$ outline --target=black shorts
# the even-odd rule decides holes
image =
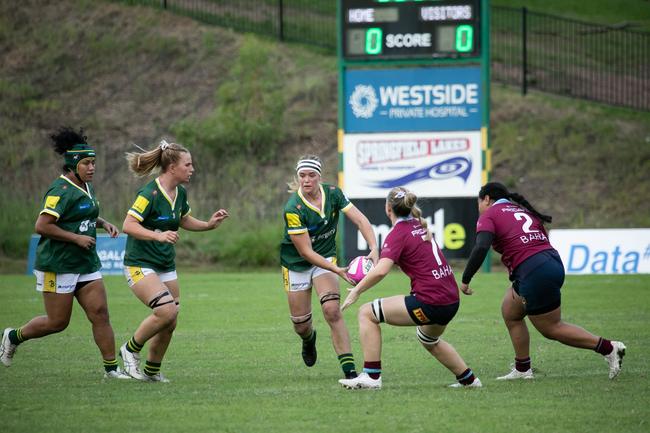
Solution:
[[[405,296],[405,305],[410,316],[417,325],[424,325],[435,324],[445,326],[453,319],[459,308],[459,302],[447,305],[433,305],[424,303],[420,301],[413,295]]]
[[[529,315],[537,315],[547,313],[561,306],[561,288],[563,284],[565,276],[564,267],[560,258],[555,250],[549,250],[537,254],[528,259],[513,272],[512,279],[514,291],[523,298],[526,312]],[[532,259],[536,262],[544,258],[545,255],[547,260],[541,260],[541,264],[536,263],[533,268],[526,266],[527,262]]]

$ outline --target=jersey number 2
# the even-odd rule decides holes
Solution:
[[[539,230],[531,230],[531,227],[533,223],[533,221],[530,216],[523,212],[515,212],[514,215],[515,219],[519,221],[524,220],[524,222],[522,225],[522,230],[526,233],[530,233],[539,232]]]

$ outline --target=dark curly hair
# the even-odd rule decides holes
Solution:
[[[75,131],[72,127],[66,126],[60,126],[56,133],[55,133],[50,136],[52,142],[51,144],[55,152],[61,155],[64,155],[66,151],[72,148],[76,144],[87,144],[87,136],[85,136],[83,128],[80,128],[79,131]],[[73,168],[69,167],[64,163],[63,168],[64,171],[72,170]]]

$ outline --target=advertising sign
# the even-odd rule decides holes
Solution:
[[[481,129],[481,68],[477,67],[419,68],[368,70],[357,69],[345,71],[344,80],[345,98],[344,127],[345,133],[376,132],[429,131],[473,131]]]
[[[418,199],[418,205],[422,210],[424,219],[428,222],[428,228],[432,233],[446,258],[468,258],[475,241],[475,232],[478,215],[477,202],[475,198],[461,198],[427,199]],[[390,222],[385,213],[385,198],[380,199],[356,199],[351,201],[357,208],[368,217],[372,225],[380,247],[391,228]],[[367,244],[355,225],[346,218],[344,227],[344,246],[346,264],[353,258],[359,255],[364,255],[369,252]]]
[[[120,235],[116,238],[112,238],[106,234],[98,234],[96,241],[96,249],[102,266],[100,270],[103,275],[123,275],[123,260],[125,252],[126,240],[126,235]],[[40,236],[36,235],[32,235],[29,246],[28,259],[27,274],[32,274],[34,267],[36,254],[36,250]]]
[[[570,274],[625,274],[650,273],[650,229],[572,229],[562,230],[558,229],[549,231],[549,238],[551,243],[558,251],[564,264],[566,272]]]
[[[345,134],[344,139],[344,151],[343,156],[344,178],[343,189],[349,198],[384,198],[394,186],[403,186],[414,192],[419,197],[476,197],[481,185],[481,136],[479,132],[461,132],[438,132],[363,134]]]

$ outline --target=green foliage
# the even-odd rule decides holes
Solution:
[[[246,36],[242,42],[238,54],[226,78],[216,92],[216,109],[209,117],[200,120],[182,121],[171,129],[182,143],[201,143],[205,148],[217,155],[223,155],[229,158],[239,156],[253,156],[261,163],[268,162],[277,156],[279,143],[283,140],[286,132],[283,127],[283,114],[285,107],[281,68],[275,57],[275,48],[271,45],[251,36]]]
[[[413,327],[382,326],[383,390],[350,392],[337,385],[341,374],[317,297],[313,296],[314,323],[319,332],[317,365],[307,369],[300,358],[300,339],[292,330],[280,273],[193,273],[180,269],[181,307],[177,328],[161,367],[171,384],[102,380],[102,359],[93,341],[89,322],[76,303],[69,327],[64,332],[21,344],[10,367],[0,369],[0,401],[3,432],[98,432],[175,432],[318,433],[347,432],[372,433],[409,432],[499,433],[515,431],[523,433],[643,432],[650,421],[647,364],[650,354],[646,330],[650,315],[650,276],[569,277],[563,293],[563,318],[601,336],[623,340],[629,349],[619,378],[607,379],[607,366],[600,355],[547,340],[530,326],[532,359],[536,380],[505,383],[494,378],[507,372],[514,355],[498,309],[508,277],[504,273],[480,274],[473,280],[474,296],[462,298],[460,311],[445,331],[443,339],[453,345],[484,382],[483,389],[457,390],[446,388],[455,378],[418,344]],[[1,326],[19,326],[42,312],[42,301],[31,276],[4,276],[0,281]],[[150,310],[135,298],[122,276],[105,277],[111,320],[118,346],[127,340]],[[408,293],[408,282],[400,272],[394,272],[343,313],[349,329],[357,368],[363,365],[356,316],[359,306],[375,298]]]
[[[647,199],[650,195],[650,185],[641,180],[650,169],[650,113],[637,112],[578,101],[569,102],[564,98],[535,92],[524,97],[514,90],[502,87],[493,87],[492,116],[493,179],[503,181],[526,195],[537,208],[554,216],[553,228],[599,228],[612,227],[629,228],[650,226]]]
[[[217,265],[219,269],[234,270],[248,270],[264,268],[277,268],[279,264],[279,247],[283,234],[283,229],[282,221],[276,220],[243,221],[237,217],[236,211],[233,218],[227,220],[218,228],[212,232],[192,233],[182,233],[182,241],[177,244],[177,259],[182,262],[194,267],[202,268]]]
[[[279,247],[283,232],[281,221],[273,221],[250,226],[247,231],[236,232],[228,231],[221,242],[217,243],[217,248],[221,247],[221,251],[216,254],[215,261],[230,266],[249,269],[263,267],[277,267],[279,263]]]
[[[0,191],[0,202],[3,203],[3,218],[0,219],[0,233],[2,233],[0,240],[0,255],[4,255],[12,257],[27,257],[30,234],[33,232],[39,205],[33,202],[28,204],[15,197],[11,192],[5,191]]]

